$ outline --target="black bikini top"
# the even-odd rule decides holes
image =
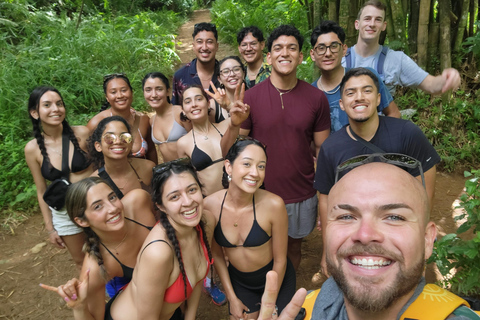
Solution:
[[[123,278],[125,278],[129,281],[132,279],[134,268],[124,265],[104,244],[100,242],[101,244],[107,251],[120,265],[122,269],[123,274]],[[146,226],[132,219],[125,217],[126,220],[133,222],[151,231],[153,227]]]
[[[256,215],[254,197],[252,198],[254,218],[252,227],[247,237],[242,245],[234,245],[229,242],[226,238],[222,230],[221,223],[221,219],[223,208],[224,203],[227,193],[226,192],[222,202],[221,209],[218,222],[214,230],[214,237],[217,243],[222,247],[230,248],[243,247],[258,247],[268,242],[271,238],[266,231],[261,228],[256,219]]]
[[[83,171],[89,167],[90,163],[84,154],[83,154],[74,147],[74,151],[70,168],[70,172],[74,173]],[[42,162],[41,171],[42,176],[46,179],[50,181],[54,181],[54,180],[62,178],[62,171],[54,167],[49,161],[45,161],[45,157]],[[68,135],[62,134],[62,144],[64,139],[68,139]],[[62,154],[67,153],[68,155],[68,146],[66,151],[64,152],[62,147]]]
[[[222,158],[212,161],[211,157],[206,153],[197,147],[195,137],[194,130],[192,130],[193,137],[194,141],[194,147],[193,151],[191,155],[191,162],[197,171],[201,171],[214,164],[223,161],[224,159]],[[220,135],[222,138],[223,136],[217,128],[212,124],[212,125]]]
[[[106,167],[102,167],[98,169],[98,174],[112,189],[115,193],[118,198],[121,199],[125,196],[124,195],[123,193],[117,186],[106,171],[105,168]],[[130,167],[131,167],[136,175],[139,182],[142,189],[151,194],[151,188],[150,186],[145,184],[136,171],[130,162],[129,163]]]

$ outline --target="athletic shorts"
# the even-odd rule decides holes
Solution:
[[[65,208],[62,208],[59,212],[51,207],[49,207],[51,211],[52,215],[52,220],[53,226],[57,232],[59,236],[65,236],[78,234],[83,232],[83,229],[74,224],[69,217]]]
[[[317,219],[318,205],[318,199],[316,193],[312,198],[296,203],[286,204],[286,206],[288,217],[288,234],[290,238],[299,239],[305,237],[311,233],[315,227]]]
[[[248,307],[250,313],[259,311],[261,306],[261,299],[265,289],[266,274],[273,269],[273,259],[270,263],[256,271],[250,272],[242,272],[237,269],[230,263],[228,267],[229,274],[234,291],[238,299],[240,299],[244,305]],[[287,257],[287,265],[285,274],[277,299],[276,304],[280,313],[290,301],[295,293],[296,287],[296,274],[291,262]]]

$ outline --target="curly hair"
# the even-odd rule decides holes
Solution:
[[[268,52],[271,52],[273,44],[273,42],[282,36],[291,36],[295,37],[298,43],[299,49],[300,52],[302,49],[304,39],[300,32],[296,27],[289,25],[282,25],[274,29],[268,38],[267,43]]]
[[[187,297],[187,279],[179,243],[177,238],[176,231],[169,221],[166,213],[160,210],[157,206],[162,205],[162,196],[164,191],[164,187],[167,181],[171,176],[180,174],[184,172],[191,174],[201,189],[202,186],[194,168],[190,161],[186,162],[177,159],[160,165],[153,169],[152,188],[152,201],[157,205],[153,206],[159,211],[160,221],[167,233],[168,238],[174,248],[175,254],[178,261],[184,284],[184,288],[185,300]],[[205,231],[205,225],[203,221],[200,221],[199,225],[201,229],[202,239],[207,250],[210,261],[212,260],[211,250],[209,244]],[[200,239],[200,232],[197,231],[198,236]],[[155,170],[160,167],[162,170]]]
[[[92,161],[94,170],[98,170],[99,168],[103,167],[105,163],[104,156],[102,152],[98,152],[95,147],[95,142],[101,143],[101,140],[104,133],[106,127],[108,123],[116,121],[121,122],[124,124],[128,132],[131,133],[131,129],[129,124],[123,117],[119,116],[112,116],[103,119],[99,122],[92,134],[87,141],[89,154],[90,158]]]

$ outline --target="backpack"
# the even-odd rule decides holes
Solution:
[[[385,59],[388,51],[388,47],[387,46],[383,46],[375,69],[380,76],[381,79],[384,80],[384,75],[383,71]],[[354,62],[355,62],[355,58],[354,57],[355,53],[354,49],[352,52],[352,47],[348,47],[347,52],[345,56],[346,66],[346,68],[353,68],[355,67]]]

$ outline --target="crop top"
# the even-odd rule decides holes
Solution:
[[[169,133],[169,135],[166,141],[161,141],[157,140],[154,136],[154,125],[156,117],[156,114],[155,114],[152,122],[151,135],[152,140],[155,144],[160,145],[164,143],[172,142],[176,142],[178,140],[187,133],[187,132],[183,126],[181,126],[173,117],[173,124],[172,128]]]
[[[80,152],[76,147],[74,150],[72,160],[70,167],[70,171],[73,173],[80,172],[88,168],[90,163],[85,155]],[[49,161],[45,161],[45,158],[43,158],[41,169],[42,176],[46,179],[50,181],[54,181],[54,180],[62,178],[62,171],[54,167]],[[67,138],[66,136],[62,136],[62,139]]]
[[[201,171],[214,164],[220,162],[224,160],[223,158],[220,158],[214,161],[212,161],[211,157],[206,153],[197,147],[195,137],[194,131],[192,128],[192,132],[194,143],[194,148],[191,155],[191,162],[197,171]],[[212,124],[212,125],[220,135],[222,138],[223,136],[217,128]]]
[[[256,215],[254,197],[252,198],[254,218],[252,227],[250,231],[243,244],[244,245],[235,245],[231,244],[225,236],[222,230],[221,223],[221,218],[225,199],[228,191],[226,191],[222,203],[218,222],[214,230],[214,237],[216,242],[222,247],[228,248],[245,247],[258,247],[268,242],[271,238],[266,231],[261,228],[256,219]]]
[[[132,156],[138,158],[145,158],[145,156],[148,150],[148,144],[146,140],[143,137],[141,133],[139,128],[138,127],[138,132],[141,138],[141,145],[140,149],[136,152],[132,152]]]
[[[123,278],[127,280],[128,282],[132,279],[133,273],[134,268],[124,265],[101,241],[100,243],[107,251],[120,265],[122,269],[123,275],[122,279]],[[133,222],[149,230],[150,231],[154,227],[149,227],[142,224],[132,219],[125,217],[126,220],[129,221]]]
[[[192,287],[187,275],[186,277],[188,281],[186,287],[187,291],[187,295],[185,298],[185,293],[183,277],[181,271],[174,283],[167,288],[164,294],[164,301],[171,304],[177,304],[189,299],[193,291],[193,289],[198,283]],[[213,263],[213,259],[210,260],[207,249],[205,243],[203,239],[203,232],[200,226],[197,224],[196,229],[199,234],[200,241],[207,263],[207,270],[205,276],[208,274],[210,267]],[[166,242],[170,247],[170,244],[164,240],[158,239],[159,240],[154,240],[148,243],[142,251],[149,245],[155,242]],[[199,282],[203,280],[204,276]]]

